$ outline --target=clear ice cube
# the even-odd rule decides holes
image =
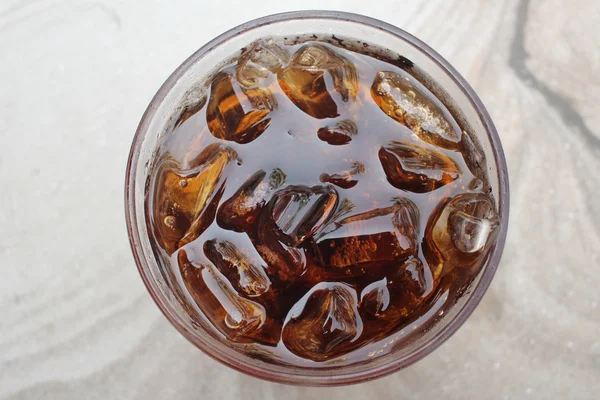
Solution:
[[[276,287],[281,288],[289,286],[291,284],[306,271],[307,263],[306,256],[303,249],[296,248],[285,244],[270,230],[259,229],[257,236],[253,239],[256,249],[262,258],[268,265],[267,271],[271,280]]]
[[[282,340],[287,349],[298,356],[316,361],[325,361],[340,355],[349,350],[349,346],[362,334],[362,322],[357,309],[357,296],[354,288],[342,283],[322,282],[313,287],[290,311],[286,320],[282,333]]]
[[[278,327],[267,315],[263,306],[253,301],[240,296],[225,276],[218,271],[215,267],[209,264],[203,265],[194,265],[189,259],[185,251],[181,249],[177,255],[182,277],[188,291],[202,312],[215,328],[230,340],[234,342],[250,343],[257,342],[269,345],[275,345],[277,341],[270,332]]]
[[[196,239],[214,220],[216,209],[224,190],[223,172],[228,163],[237,157],[236,153],[228,147],[216,144],[207,147],[191,164],[193,168],[182,171],[176,162],[166,158],[159,163],[153,190],[154,196],[155,217],[154,226],[157,238],[168,254],[172,254],[176,249]]]
[[[457,149],[461,138],[460,131],[456,123],[449,123],[453,120],[445,107],[432,93],[410,75],[406,73],[384,72],[378,72],[371,88],[371,95],[376,104],[389,116],[407,127],[417,134],[422,139],[433,144],[450,149]]]
[[[290,185],[274,194],[269,204],[268,213],[259,229],[268,230],[270,223],[274,225],[275,231],[283,242],[291,246],[298,246],[306,239],[310,237],[325,223],[336,207],[338,199],[337,192],[330,186],[315,186],[311,187],[299,185]]]
[[[452,182],[460,176],[461,172],[460,168],[450,157],[439,151],[422,147],[414,144],[401,142],[392,142],[388,146],[382,147],[379,152],[379,158],[385,173],[390,184],[399,189],[417,193],[423,193],[432,191]]]
[[[269,174],[262,170],[260,170],[250,177],[233,195],[221,205],[217,214],[217,222],[221,228],[241,232],[246,232],[253,229],[257,222],[262,210],[269,200],[273,192],[283,185],[286,179],[285,173],[279,169],[275,169]]]
[[[276,101],[269,90],[258,88],[242,88],[234,76],[229,72],[220,72],[214,79],[211,86],[211,92],[206,112],[207,124],[212,135],[217,138],[243,144],[251,142],[261,135],[267,128],[271,121],[269,114],[278,107]]]
[[[290,57],[289,52],[279,46],[270,39],[261,39],[250,45],[239,57],[236,72],[236,76],[239,83],[245,87],[250,87],[258,84],[271,74],[276,74],[285,65],[289,62]]]
[[[173,120],[173,129],[178,127],[200,111],[206,104],[207,100],[206,89],[203,84],[190,88],[183,96],[180,108],[178,112],[179,115]]]
[[[208,259],[212,262],[234,287],[239,292],[244,293],[248,296],[253,297],[259,296],[265,293],[270,289],[271,283],[266,271],[267,267],[256,251],[249,239],[247,241],[247,246],[243,248],[238,248],[232,241],[212,239],[204,242],[204,253]]]
[[[417,206],[408,199],[401,198],[392,206],[372,210],[347,217],[329,224],[315,237],[315,247],[317,258],[320,264],[327,268],[351,268],[366,273],[369,268],[395,263],[403,260],[416,253],[419,222],[419,215]],[[356,275],[352,271],[348,271],[352,275]]]
[[[361,301],[359,307],[360,312],[367,318],[382,320],[389,326],[393,326],[403,319],[411,315],[427,298],[433,291],[433,281],[429,272],[423,266],[420,260],[415,257],[411,257],[384,278],[374,282],[364,288],[361,294]]]
[[[332,118],[339,116],[338,105],[332,96],[334,92],[338,94],[342,102],[348,102],[356,97],[358,86],[357,74],[354,64],[331,49],[321,44],[310,44],[302,47],[294,54],[289,64],[279,72],[278,77],[279,85],[287,96],[296,106],[309,115],[317,119]]]
[[[361,294],[360,307],[361,311],[374,316],[378,316],[386,310],[390,303],[390,293],[387,284],[387,278],[383,278],[368,285],[364,288]]]
[[[499,218],[493,201],[489,196],[479,193],[464,193],[449,199],[438,207],[432,214],[427,225],[424,246],[425,255],[429,263],[437,266],[435,269],[438,275],[449,271],[455,268],[468,268],[481,265],[480,261],[484,257],[497,236],[499,224]]]

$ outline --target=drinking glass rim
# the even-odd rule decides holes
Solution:
[[[460,327],[476,308],[488,288],[500,262],[505,243],[508,226],[509,202],[508,171],[504,154],[497,131],[485,107],[473,89],[451,64],[429,46],[411,34],[395,26],[377,19],[358,14],[338,11],[306,10],[273,14],[252,20],[237,26],[219,35],[202,46],[177,67],[157,91],[143,115],[134,136],[128,159],[125,181],[125,201],[126,221],[131,249],[139,272],[143,282],[154,301],[161,311],[170,322],[185,338],[212,358],[240,372],[272,382],[311,386],[332,386],[359,383],[379,378],[413,364],[431,353],[449,338]],[[449,76],[468,99],[482,123],[491,145],[491,151],[494,157],[498,182],[498,214],[500,221],[499,233],[487,259],[487,267],[470,297],[451,320],[430,339],[404,358],[392,360],[382,365],[354,373],[326,376],[307,373],[291,375],[287,370],[279,371],[268,371],[239,360],[233,355],[227,353],[228,346],[220,343],[211,343],[187,330],[182,324],[173,317],[177,312],[161,299],[145,271],[147,267],[144,258],[140,256],[141,245],[136,216],[135,189],[135,178],[137,171],[140,144],[144,139],[149,125],[166,96],[180,78],[192,65],[218,46],[246,32],[263,26],[294,20],[334,20],[355,23],[381,30],[413,45],[439,67]]]

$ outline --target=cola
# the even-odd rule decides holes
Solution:
[[[367,46],[350,46],[326,36],[311,35],[306,37],[261,39],[241,49],[240,53],[188,92],[196,97],[183,102],[162,140],[152,163],[146,203],[146,215],[154,251],[180,279],[200,318],[207,322],[216,336],[244,352],[244,345],[261,346],[278,359],[292,364],[301,359],[317,363],[337,362],[342,357],[368,359],[367,345],[415,328],[442,299],[450,307],[478,275],[498,234],[499,218],[485,170],[485,159],[467,126],[461,125],[449,107],[411,72],[411,63]]]

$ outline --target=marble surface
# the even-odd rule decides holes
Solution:
[[[252,1],[242,9],[233,2],[81,0],[4,0],[0,2],[0,384],[1,399],[186,399],[190,398],[255,399],[353,398],[464,399],[597,399],[600,392],[600,268],[600,112],[600,9],[593,0],[422,1],[305,1],[295,4],[272,0]],[[209,39],[242,22],[262,15],[299,8],[341,9],[366,14],[400,26],[432,45],[465,76],[485,102],[500,132],[509,165],[511,184],[511,223],[502,264],[484,300],[465,325],[437,351],[410,368],[374,382],[351,387],[324,389],[290,387],[261,381],[227,369],[195,349],[169,325],[146,292],[134,264],[126,234],[123,205],[123,181],[128,150],[139,119],[159,85],[190,54]]]

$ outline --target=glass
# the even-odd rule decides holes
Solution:
[[[133,141],[127,167],[125,198],[127,225],[132,250],[141,276],[149,292],[163,313],[182,335],[211,357],[237,370],[259,378],[282,383],[322,386],[349,384],[375,379],[408,366],[432,352],[456,331],[477,306],[489,285],[499,263],[507,231],[509,198],[507,168],[499,138],[491,119],[480,100],[469,85],[447,61],[420,40],[392,25],[360,15],[337,12],[314,11],[285,13],[264,17],[241,25],[219,36],[201,48],[176,69],[157,92],[142,118]],[[150,244],[144,204],[151,163],[160,139],[172,124],[172,117],[183,107],[190,88],[215,72],[223,61],[239,54],[239,50],[257,39],[268,36],[292,36],[309,33],[335,35],[346,38],[363,39],[402,55],[418,66],[419,80],[427,86],[427,79],[437,82],[443,89],[437,96],[445,102],[452,103],[454,110],[470,128],[481,146],[487,161],[489,180],[500,220],[500,230],[497,241],[492,246],[480,273],[463,296],[451,308],[440,310],[418,329],[388,338],[389,352],[374,347],[369,360],[342,365],[331,365],[323,367],[300,367],[269,362],[268,358],[239,352],[230,347],[204,322],[191,317],[186,308],[186,297],[172,273],[158,262]]]

